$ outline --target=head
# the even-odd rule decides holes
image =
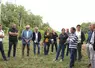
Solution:
[[[89,30],[93,30],[93,24],[90,24],[89,26]]]
[[[62,35],[63,34],[65,33],[65,29],[63,27],[61,31],[62,31]]]
[[[35,27],[35,32],[38,32],[38,27]]]
[[[2,30],[2,25],[0,23],[0,30]]]
[[[95,24],[93,24],[93,30],[95,30]]]
[[[26,30],[29,30],[30,29],[30,25],[26,25]]]
[[[70,31],[72,32],[70,33],[75,33],[76,29],[73,27],[71,27]]]
[[[81,27],[81,25],[77,25],[76,27],[77,31],[80,31]]]
[[[12,28],[16,28],[16,24],[12,24]]]
[[[66,29],[66,33],[70,32],[69,31],[69,29]]]

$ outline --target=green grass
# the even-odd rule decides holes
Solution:
[[[21,41],[19,41],[17,48],[17,56],[15,60],[12,56],[12,52],[11,51],[11,56],[10,60],[6,62],[2,60],[1,54],[0,57],[0,68],[69,68],[69,64],[70,58],[69,60],[70,57],[69,56],[67,57],[66,55],[63,62],[59,62],[58,60],[58,62],[54,62],[53,59],[55,58],[56,54],[55,52],[53,53],[48,54],[50,55],[44,56],[43,51],[43,46],[41,46],[41,55],[35,55],[34,57],[33,52],[33,48],[31,43],[30,51],[30,55],[28,58],[26,55],[26,49],[25,51],[25,55],[23,59],[21,55],[22,54],[21,50],[22,44],[21,46]],[[87,68],[88,61],[87,60],[87,56],[83,56],[83,60],[80,62],[76,61],[75,66],[74,68]],[[4,43],[4,49],[7,56],[8,48],[8,42],[5,38]]]

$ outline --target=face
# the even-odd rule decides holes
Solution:
[[[78,26],[77,29],[77,31],[80,31],[80,26]]]
[[[69,32],[69,29],[67,29],[66,32]]]
[[[38,29],[36,27],[35,31],[38,32]]]
[[[16,24],[14,24],[13,23],[12,28],[16,28]]]
[[[0,31],[2,28],[2,26],[0,26]]]
[[[93,30],[93,24],[91,24],[90,27],[91,30]]]
[[[62,33],[65,33],[65,29],[62,29]]]
[[[89,30],[92,30],[91,25],[89,25]]]
[[[73,33],[74,33],[74,31],[71,27],[70,32]]]

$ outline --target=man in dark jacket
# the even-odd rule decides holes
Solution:
[[[82,57],[81,51],[83,42],[85,41],[85,36],[83,32],[82,32],[80,28],[82,27],[79,25],[77,25],[76,30],[76,34],[78,38],[78,43],[77,48],[78,56],[78,60],[81,61]],[[77,53],[76,55],[76,60],[77,58]]]
[[[41,38],[41,34],[38,30],[38,27],[35,27],[35,31],[33,33],[33,39],[32,37],[34,48],[34,56],[36,53],[36,44],[38,48],[38,54],[40,54],[40,44]]]
[[[55,45],[56,53],[57,51],[57,37],[58,37],[57,33],[53,30],[52,29],[51,37],[51,41],[52,45],[51,49],[52,53],[54,49],[54,45]]]
[[[64,52],[65,48],[64,44],[66,41],[68,37],[69,36],[65,33],[65,29],[63,27],[62,32],[59,36],[59,46],[57,52],[55,61],[56,59],[57,61],[60,54],[60,52],[63,53],[60,55],[62,56],[62,60],[61,61],[65,60],[64,59]],[[61,52],[61,49],[63,51]]]

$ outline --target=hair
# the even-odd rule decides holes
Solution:
[[[73,27],[70,28],[73,29],[75,31],[77,30]]]
[[[82,26],[78,24],[76,27],[80,27]]]
[[[63,27],[61,31],[65,30]]]

